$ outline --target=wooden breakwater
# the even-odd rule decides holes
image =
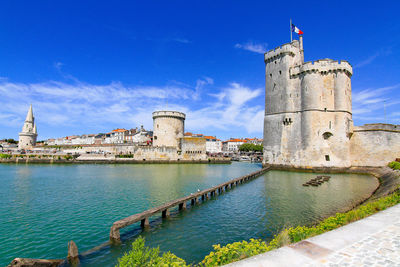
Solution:
[[[233,187],[255,178],[261,175],[270,169],[268,166],[258,171],[240,177],[226,182],[205,190],[200,191],[185,197],[180,198],[169,202],[157,207],[155,207],[140,213],[132,215],[121,220],[114,222],[111,228],[110,233],[110,241],[118,243],[121,241],[120,236],[120,229],[124,228],[137,222],[141,222],[141,227],[148,227],[149,223],[150,217],[160,213],[163,218],[168,217],[172,208],[177,207],[179,211],[187,208],[188,201],[192,206],[208,199],[211,197],[221,193]]]

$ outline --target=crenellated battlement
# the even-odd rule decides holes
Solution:
[[[336,61],[331,59],[320,59],[322,60],[312,61],[306,62],[301,65],[290,68],[290,76],[293,77],[297,76],[303,73],[309,73],[313,72],[326,73],[340,71],[344,71],[350,78],[352,75],[352,66],[348,62],[344,60],[340,61]]]
[[[274,49],[270,50],[264,54],[264,59],[266,63],[279,57],[286,54],[293,55],[300,53],[300,48],[299,41],[295,40],[290,43],[287,43],[280,46]]]
[[[175,118],[182,119],[184,120],[186,116],[184,113],[176,111],[155,111],[151,114],[153,115],[153,119],[161,117],[170,117]]]

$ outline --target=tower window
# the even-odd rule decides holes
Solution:
[[[282,73],[280,69],[279,73],[281,76]]]
[[[277,64],[276,60],[275,63],[276,64]]]
[[[329,121],[329,129],[331,129],[331,121]]]
[[[270,73],[270,77],[272,78],[272,73]]]
[[[329,155],[325,155],[325,159],[326,161],[330,161],[330,156]]]

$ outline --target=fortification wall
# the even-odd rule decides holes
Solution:
[[[206,139],[204,138],[190,137],[183,137],[181,143],[182,147],[181,158],[184,160],[203,160],[207,159],[206,150]]]
[[[369,124],[359,127],[354,127],[354,133],[350,140],[351,158],[351,162],[352,166],[384,166],[397,158],[400,158],[400,125],[378,124]]]

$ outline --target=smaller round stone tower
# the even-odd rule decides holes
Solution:
[[[174,147],[180,150],[180,139],[183,138],[184,132],[184,123],[186,115],[184,113],[175,111],[156,111],[152,113],[153,117],[153,146],[159,146]]]
[[[19,141],[18,148],[21,149],[27,149],[31,148],[36,145],[37,134],[37,130],[36,125],[34,121],[33,111],[32,109],[32,105],[30,105],[22,130],[23,131],[19,133]]]

